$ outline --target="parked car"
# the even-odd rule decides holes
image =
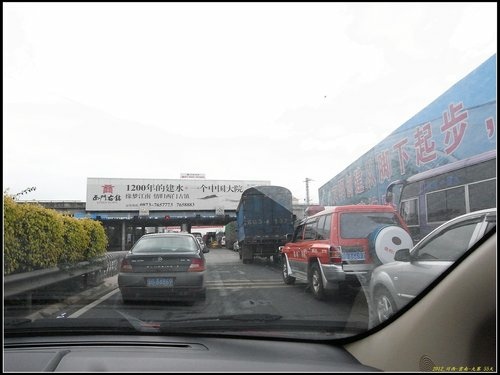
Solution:
[[[206,268],[204,254],[210,250],[202,247],[193,235],[186,233],[159,233],[157,234],[148,234],[141,237],[122,261],[118,276],[118,284],[124,303],[135,299],[176,300],[183,300],[194,301],[205,298],[206,291],[205,282],[205,272]]]
[[[489,231],[496,226],[496,208],[492,208],[461,215],[441,225],[426,236],[411,249],[402,249],[397,251],[395,255],[395,261],[377,267],[372,274],[369,287],[375,322],[379,323],[386,320],[419,294],[433,281]]]
[[[283,277],[285,284],[292,284],[298,279],[309,284],[313,295],[318,299],[324,299],[328,290],[340,290],[344,284],[358,285],[366,283],[375,265],[393,260],[393,255],[397,249],[409,247],[413,244],[406,225],[401,217],[392,206],[376,205],[348,205],[328,208],[304,219],[298,224],[290,241],[281,248]]]

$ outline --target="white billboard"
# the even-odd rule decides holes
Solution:
[[[157,179],[132,179],[110,178],[87,178],[87,188],[86,211],[163,211],[208,210],[236,210],[243,191],[251,187],[262,185],[270,185],[270,181],[222,180],[200,180],[178,179],[161,180]]]
[[[183,179],[188,178],[193,178],[204,179],[206,178],[205,174],[199,173],[181,173],[180,177]]]

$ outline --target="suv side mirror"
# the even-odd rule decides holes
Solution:
[[[410,256],[410,249],[401,249],[396,251],[394,258],[395,261],[403,261],[407,262],[410,261],[411,257]]]
[[[286,241],[289,242],[291,242],[293,237],[293,234],[289,233],[284,237],[286,237]]]

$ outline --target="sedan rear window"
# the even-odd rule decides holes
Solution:
[[[180,237],[157,237],[143,238],[138,241],[132,249],[132,253],[169,252],[194,252],[198,251],[198,247],[193,238],[187,237]]]

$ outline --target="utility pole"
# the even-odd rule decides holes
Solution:
[[[309,205],[310,205],[310,201],[309,188],[309,182],[314,180],[307,178],[306,178],[304,182],[306,183],[306,204]]]

